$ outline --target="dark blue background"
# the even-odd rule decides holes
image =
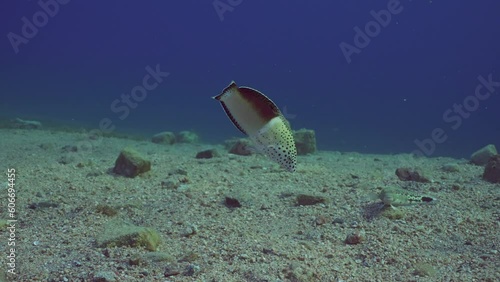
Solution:
[[[209,98],[218,94],[231,80],[260,90],[273,99],[279,107],[296,116],[290,119],[293,128],[310,128],[316,130],[320,149],[331,150],[388,153],[409,152],[415,149],[414,140],[429,138],[434,128],[441,126],[448,136],[446,142],[438,145],[434,156],[443,155],[466,157],[477,148],[489,143],[500,145],[500,89],[488,99],[455,131],[443,121],[442,114],[455,103],[461,103],[469,95],[474,94],[478,75],[493,75],[494,80],[500,81],[500,31],[500,3],[494,0],[476,1],[401,1],[402,12],[392,16],[391,22],[348,64],[338,46],[342,42],[353,44],[354,26],[362,28],[373,19],[369,11],[386,9],[388,0],[366,1],[266,1],[244,0],[220,20],[211,0],[205,1],[85,1],[73,0],[59,7],[59,11],[28,43],[19,45],[19,53],[15,54],[7,36],[10,31],[21,35],[22,17],[32,18],[33,14],[41,9],[36,1],[10,0],[1,9],[0,115],[9,118],[15,117],[53,120],[95,128],[103,117],[111,118],[118,131],[150,135],[163,130],[196,130],[207,142],[218,142],[238,134],[217,103]],[[171,75],[122,121],[110,108],[111,102],[141,83],[147,64],[153,67],[157,64]]]

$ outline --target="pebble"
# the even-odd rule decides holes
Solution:
[[[216,157],[220,157],[220,153],[215,149],[211,149],[207,150],[201,151],[196,154],[196,158],[199,159],[210,159]]]
[[[428,178],[424,177],[421,172],[415,169],[405,168],[398,168],[395,172],[399,179],[403,181],[412,181],[425,183],[430,182]]]
[[[483,179],[489,182],[494,183],[500,183],[500,155],[496,155],[496,156],[490,158],[484,170],[483,175]]]
[[[347,235],[346,240],[345,238],[345,243],[351,245],[358,244],[364,241],[365,239],[365,232],[362,230],[360,230]]]
[[[346,221],[342,218],[334,218],[332,223],[335,224],[342,224]]]
[[[301,194],[296,197],[296,204],[299,206],[315,205],[318,204],[323,203],[327,200],[323,197],[321,196],[317,196]]]
[[[444,164],[441,168],[444,172],[448,172],[450,173],[455,172],[459,172],[460,170],[460,166],[456,163],[446,163],[448,164]]]
[[[111,271],[100,271],[96,273],[95,273],[93,278],[93,282],[112,282],[117,281],[117,277],[115,273]]]
[[[238,208],[242,206],[239,200],[235,198],[226,196],[225,199],[225,203],[226,207],[231,208]]]
[[[161,144],[166,144],[171,145],[175,143],[176,139],[176,137],[174,133],[170,132],[162,132],[153,136],[151,141],[154,143]]]

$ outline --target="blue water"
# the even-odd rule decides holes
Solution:
[[[113,131],[149,135],[162,131],[195,130],[207,142],[216,143],[240,134],[229,121],[216,101],[211,100],[231,81],[258,89],[275,101],[289,119],[294,129],[307,128],[316,130],[319,148],[323,150],[352,151],[376,153],[400,153],[420,151],[429,156],[468,157],[472,151],[490,143],[500,146],[500,89],[498,85],[480,88],[481,100],[474,96],[479,76],[500,82],[500,2],[492,0],[478,1],[386,1],[251,1],[247,0],[193,1],[38,1],[19,0],[3,5],[1,13],[0,117],[55,121],[98,129],[101,120],[106,119]],[[142,85],[148,67],[170,73],[160,78],[161,82],[148,80],[151,89],[134,104],[135,108],[119,101],[112,110],[112,102]],[[452,106],[465,103],[467,107],[460,115]],[[340,45],[357,51],[346,56]],[[415,144],[424,141],[424,150]]]

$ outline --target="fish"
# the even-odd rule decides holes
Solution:
[[[274,102],[261,92],[252,88],[243,86],[239,87],[233,80],[220,94],[211,98],[220,102],[227,116],[238,130],[249,137],[254,144],[256,150],[265,154],[272,160],[276,162],[283,168],[291,172],[296,171],[297,161],[297,151],[291,128],[289,123]]]
[[[422,195],[405,190],[400,188],[392,187],[387,187],[382,189],[380,193],[378,194],[378,198],[383,202],[385,206],[395,207],[398,206],[403,206],[417,204],[432,204],[436,203],[437,199],[426,195]]]

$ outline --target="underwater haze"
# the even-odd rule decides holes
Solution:
[[[102,127],[103,120],[112,131],[149,136],[162,131],[194,130],[207,143],[217,143],[240,134],[227,119],[218,102],[213,100],[231,81],[257,89],[272,99],[295,129],[305,128],[316,130],[319,150],[352,151],[367,153],[417,153],[431,157],[440,156],[467,157],[479,147],[500,141],[500,16],[500,2],[492,0],[478,1],[421,1],[417,0],[337,1],[258,1],[240,0],[132,1],[18,0],[5,3],[1,13],[0,119],[37,119],[43,123],[92,129]]]

